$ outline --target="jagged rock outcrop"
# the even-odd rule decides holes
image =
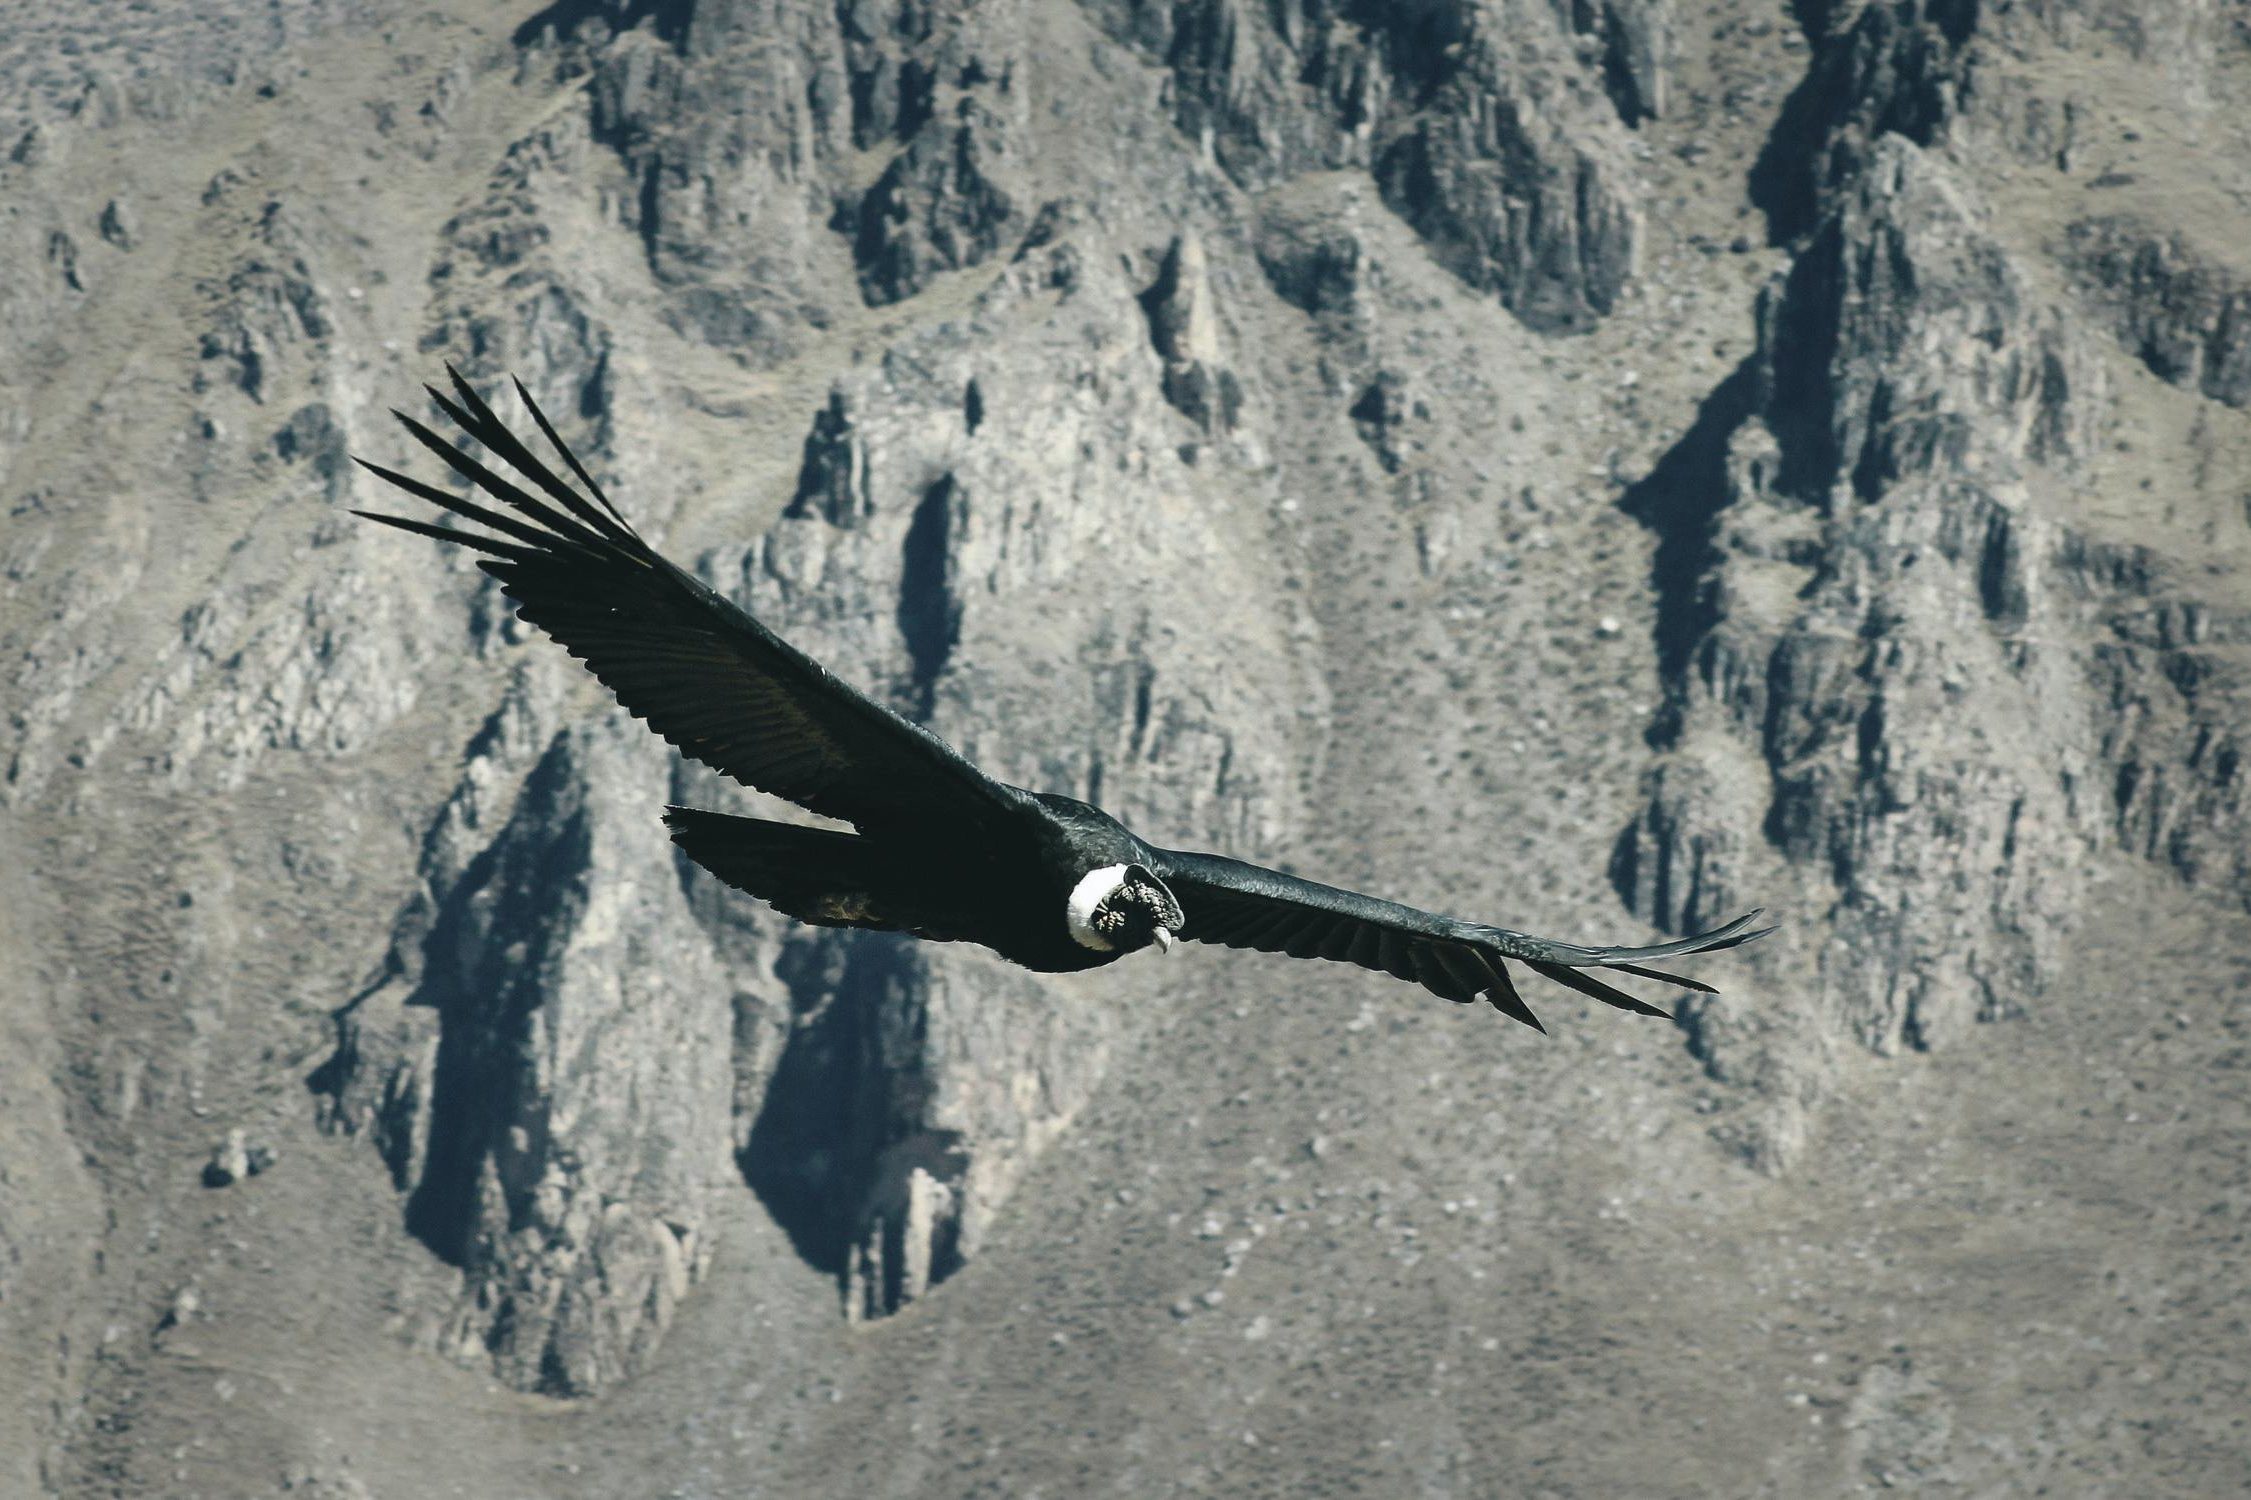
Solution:
[[[1792,94],[1750,179],[1753,191],[1780,239],[1810,231],[1834,193],[1849,190],[1885,136],[1896,136],[1920,147],[1934,146],[1961,109],[1973,75],[1980,20],[1979,0],[1879,0],[1862,6],[1814,5],[1799,12],[1813,46],[1808,74]]]
[[[409,904],[380,984],[340,1013],[337,1051],[318,1076],[333,1124],[372,1135],[405,1198],[408,1228],[464,1274],[461,1302],[431,1335],[458,1353],[487,1357],[514,1384],[559,1395],[587,1394],[643,1362],[708,1256],[708,1200],[724,1175],[733,1084],[731,987],[686,907],[670,847],[644,788],[662,779],[665,751],[633,725],[608,715],[552,735],[516,788],[501,767],[528,751],[540,714],[518,691],[472,745],[468,772],[425,844],[426,895]]]
[[[2180,237],[2124,215],[2080,220],[2068,230],[2069,253],[2095,298],[2110,310],[2119,338],[2155,375],[2236,407],[2251,407],[2251,275],[2226,268],[2197,253]]]
[[[334,1121],[372,1134],[401,1187],[416,1234],[464,1268],[464,1295],[443,1336],[531,1388],[584,1393],[634,1369],[666,1322],[692,1260],[664,1248],[699,1242],[708,1182],[651,1180],[638,1155],[643,1141],[722,1138],[809,1260],[837,1274],[852,1316],[889,1313],[971,1258],[1022,1170],[1084,1104],[1122,1024],[1113,1011],[1067,1004],[1052,984],[976,953],[797,927],[692,873],[683,906],[632,875],[656,832],[660,763],[557,728],[551,692],[521,686],[472,749],[469,774],[425,841],[427,897],[408,904],[382,987],[347,1010],[324,1081]],[[1288,820],[1297,706],[1319,695],[1298,646],[1273,629],[1272,581],[1182,617],[1181,576],[1254,538],[1258,524],[1194,501],[1169,370],[1219,352],[1209,286],[1151,308],[1127,269],[1087,266],[1067,215],[1054,216],[971,307],[966,340],[949,331],[901,344],[878,372],[840,384],[809,425],[793,499],[774,529],[745,551],[707,556],[706,573],[837,671],[937,729],[1004,778],[1096,797],[1157,835],[1174,828],[1253,852]],[[695,989],[712,1061],[673,1119],[579,1099],[551,1062],[555,1027],[654,1063],[685,1045],[642,1015],[671,1005],[573,968],[608,850],[627,850],[628,924],[674,954],[665,983]],[[518,302],[478,323],[486,350],[518,349],[571,295],[536,241],[494,260],[487,212],[459,218],[453,233]],[[611,357],[598,336],[573,338],[546,372],[562,386]],[[741,794],[694,774],[675,793],[701,805],[731,805]],[[480,639],[509,637],[488,590],[474,603]],[[537,190],[515,168],[495,180],[493,200],[518,203]],[[1014,399],[1019,388],[1082,392],[1062,403]],[[513,944],[523,956],[495,969],[472,960]],[[554,167],[546,147],[511,159]],[[619,954],[589,958],[617,978]]]
[[[1375,266],[1366,244],[1364,215],[1370,211],[1361,194],[1348,191],[1340,193],[1309,193],[1303,203],[1290,193],[1275,193],[1264,206],[1256,246],[1260,267],[1281,300],[1316,318],[1323,326],[1324,342],[1358,350],[1366,344],[1374,318]]]
[[[1581,329],[1610,310],[1634,270],[1640,219],[1617,118],[1587,98],[1613,75],[1629,120],[1653,111],[1664,70],[1648,6],[1589,8],[1457,0],[1383,7],[1350,7],[1308,0],[1268,8],[1221,0],[1169,7],[1107,0],[1095,8],[1112,31],[1170,67],[1175,120],[1236,183],[1261,189],[1314,169],[1358,167],[1371,171],[1388,205],[1422,235],[1439,261],[1471,287],[1492,293],[1529,325],[1545,330]],[[1576,22],[1592,44],[1584,60],[1567,27]]]
[[[589,136],[614,153],[623,177],[603,206],[639,237],[650,275],[667,290],[662,314],[677,332],[720,347],[780,353],[790,342],[790,329],[826,302],[826,288],[805,273],[820,262],[813,252],[827,214],[827,175],[845,144],[849,107],[834,14],[825,8],[785,4],[698,4],[616,6],[614,16],[558,37],[555,23],[584,13],[572,6],[527,22],[519,32],[564,77],[588,76]]]
[[[2091,544],[2066,537],[2056,565],[2088,599],[2101,625],[2088,665],[2090,695],[2098,708],[2100,762],[2108,777],[2107,796],[2102,803],[2116,847],[2157,862],[2184,881],[2251,904],[2251,778],[2245,770],[2245,747],[2251,740],[2251,673],[2244,670],[2242,646],[2251,640],[2251,611],[2229,601],[2196,598],[2179,574],[2142,547]]]
[[[783,4],[623,7],[603,22],[558,35],[557,18],[534,18],[520,33],[551,52],[561,76],[589,76],[592,137],[614,151],[627,179],[611,207],[642,239],[651,272],[668,289],[667,316],[679,331],[722,347],[783,353],[795,324],[825,324],[835,285],[820,273],[819,238],[840,228],[850,235],[860,297],[874,306],[909,298],[940,273],[982,263],[1015,237],[1033,205],[1025,179],[1027,101],[1016,85],[1012,50],[1023,33],[1022,5],[1003,2],[955,11],[910,0],[856,0],[833,8]],[[895,154],[871,180],[861,175],[852,154],[889,149]]]
[[[256,402],[267,399],[268,369],[284,348],[322,341],[334,332],[331,310],[306,260],[305,234],[280,202],[271,202],[263,213],[259,238],[266,252],[234,268],[223,285],[208,286],[205,294],[218,310],[218,324],[203,336],[202,357],[224,368],[228,379]]]
[[[1189,498],[1190,469],[1166,436],[1179,428],[1154,351],[1129,334],[1143,314],[1123,273],[1084,266],[1068,236],[1032,251],[978,300],[963,337],[920,339],[895,352],[881,373],[841,384],[812,423],[796,496],[778,524],[745,553],[706,560],[714,579],[849,680],[871,686],[1006,780],[1097,799],[1152,837],[1215,839],[1244,852],[1271,844],[1291,817],[1293,690],[1319,694],[1300,648],[1271,630],[1272,578],[1225,602],[1183,594],[1200,560],[1240,547],[1241,518]],[[996,1208],[1031,1159],[1082,1107],[1123,1024],[1117,1014],[974,951],[916,946],[881,934],[798,932],[782,969],[801,1022],[792,1029],[744,1152],[745,1168],[817,1261],[842,1273],[854,1316],[891,1312],[976,1253]],[[1059,403],[1017,399],[1033,388],[1079,393]],[[1072,266],[1069,297],[1053,296],[1059,266]],[[764,921],[739,904],[719,921]]]
[[[1835,893],[1818,923],[1798,935],[1821,979],[1811,1012],[1875,1050],[1938,1045],[1965,1026],[2032,1005],[2052,974],[2048,955],[2085,900],[2088,851],[2113,842],[2168,861],[2184,877],[2242,891],[2244,863],[2219,849],[2243,826],[2237,751],[2247,698],[2228,654],[2165,632],[2173,657],[2137,621],[2214,618],[2145,553],[2135,566],[2077,534],[2054,499],[2109,443],[2112,418],[2101,351],[2038,297],[1954,170],[1896,119],[1863,153],[1833,156],[1826,211],[1762,299],[1757,353],[1633,500],[1665,528],[1659,646],[1673,685],[1652,737],[1666,753],[1645,814],[1619,842],[1614,875],[1639,908],[1669,923],[1694,924],[1773,880],[1776,855]],[[1716,1073],[1795,1100],[1822,1070],[1807,1038],[1710,1007],[1692,1011],[1691,1038]],[[1907,87],[1892,64],[1962,42],[1938,16],[1900,32],[1869,8],[1844,59],[1881,35],[1893,63],[1850,74],[1879,96]],[[1796,1139],[1793,1102],[1738,1140],[1754,1157],[1785,1159]],[[1836,102],[1844,141],[1882,126],[1894,104],[1862,106]],[[2224,321],[2217,298],[2186,293],[2200,353]],[[1768,768],[1765,784],[1713,773],[1748,742]]]
[[[1176,235],[1161,262],[1156,282],[1141,296],[1153,344],[1165,362],[1163,387],[1166,399],[1208,433],[1232,430],[1241,415],[1242,395],[1240,380],[1226,364],[1205,253],[1199,239]]]
[[[1401,439],[1415,405],[1406,378],[1398,371],[1386,369],[1377,372],[1352,405],[1350,414],[1356,430],[1387,472],[1397,473],[1404,461]]]
[[[1666,113],[1674,53],[1672,6],[1668,0],[1572,0],[1568,13],[1569,23],[1585,44],[1591,44],[1599,63],[1604,87],[1621,119],[1629,126]]]
[[[894,303],[919,291],[941,272],[977,265],[993,257],[1023,220],[1023,190],[1009,187],[1019,174],[1013,159],[1022,150],[1008,116],[973,97],[963,97],[948,120],[926,124],[859,203],[855,244],[862,294],[870,304]],[[1005,77],[995,88],[1007,93]]]
[[[2056,543],[2034,476],[2093,448],[2105,414],[2098,366],[2032,298],[1942,162],[1892,135],[1762,300],[1759,349],[1737,387],[1746,408],[1649,482],[1642,497],[1668,527],[1707,528],[1701,556],[1679,568],[1660,625],[1677,674],[1656,734],[1669,759],[1653,780],[1650,809],[1620,842],[1615,875],[1636,906],[1669,926],[1691,927],[1739,904],[1772,872],[1767,848],[1827,886],[1832,905],[1786,940],[1807,945],[1821,985],[1809,1011],[1873,1049],[1934,1045],[1976,1017],[2003,1014],[2038,990],[2045,956],[2078,901],[2093,735],[2074,662],[2047,644],[2069,628],[2027,578]],[[1697,1013],[1696,1042],[1722,1074],[1767,1067],[1729,1058],[1736,1026],[1715,1007]],[[1736,736],[1749,740],[1768,773],[1765,787],[1709,773]],[[1788,1124],[1746,1148],[1787,1155]]]

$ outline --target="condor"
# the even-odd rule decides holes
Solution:
[[[1456,1003],[1482,998],[1519,1022],[1541,1027],[1511,981],[1510,961],[1614,1007],[1651,1016],[1666,1013],[1586,971],[1599,968],[1710,993],[1710,986],[1643,966],[1651,961],[1732,948],[1773,930],[1751,928],[1755,912],[1700,935],[1646,947],[1584,947],[1450,918],[1223,857],[1155,848],[1091,804],[996,782],[931,733],[857,691],[643,542],[518,382],[515,389],[571,479],[544,462],[450,366],[453,395],[429,391],[446,416],[511,474],[496,469],[402,412],[398,420],[484,498],[465,498],[361,459],[377,477],[486,530],[481,532],[363,511],[368,519],[476,551],[523,617],[580,659],[631,713],[686,755],[740,782],[852,827],[847,833],[670,806],[664,820],[688,857],[726,882],[809,924],[901,931],[929,940],[976,942],[1029,969],[1054,972],[1091,969],[1178,939],[1346,962],[1414,982]]]

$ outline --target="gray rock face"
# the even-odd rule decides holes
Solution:
[[[1780,234],[1790,236],[1810,229],[1832,194],[1848,190],[1869,164],[1870,153],[1889,135],[1926,148],[1938,143],[1963,106],[1974,64],[1981,17],[1977,0],[1881,0],[1861,6],[1809,6],[1802,14],[1815,46],[1807,76],[1792,96],[1751,178],[1753,190]]]
[[[2240,605],[2184,596],[2145,549],[2090,547],[2067,538],[2060,564],[2087,579],[2089,592],[2103,602],[2102,634],[2089,662],[2090,688],[2100,708],[2098,742],[2109,779],[2108,830],[2119,848],[2161,863],[2183,880],[2240,901],[2251,901],[2251,864],[2244,838],[2251,809],[2243,768],[2246,679],[2237,659],[2240,643],[2251,636],[2251,619]]]
[[[1163,389],[1167,400],[1209,434],[1234,429],[1241,414],[1242,394],[1239,378],[1225,364],[1206,257],[1199,241],[1180,235],[1167,251],[1156,281],[1141,298],[1156,351],[1165,361]]]
[[[0,29],[0,515],[0,947],[19,986],[0,1010],[0,1365],[0,1490],[9,1494],[848,1493],[1219,1492],[1824,1494],[1877,1485],[2207,1492],[2241,1474],[2240,1234],[2239,968],[2250,897],[2251,393],[2245,35],[2210,5],[1926,0],[1693,10],[1665,0],[592,1],[513,11],[218,2]],[[1547,1044],[1339,967],[1191,951],[1056,980],[963,949],[791,924],[678,860],[657,818],[664,802],[799,817],[674,757],[511,612],[469,559],[347,518],[379,496],[350,455],[438,475],[384,415],[450,359],[506,407],[520,375],[647,536],[830,666],[1009,781],[1098,800],[1141,832],[1556,935],[1608,941],[1769,905],[1783,933],[1698,973],[1726,989],[1665,1029],[1545,1004]]]
[[[1616,877],[1638,906],[1668,925],[1691,925],[1744,903],[1780,857],[1830,885],[1832,905],[1804,935],[1822,984],[1811,1003],[1873,1049],[1936,1045],[1974,1019],[2008,1013],[2038,989],[2044,958],[2078,899],[2093,723],[2060,730],[2084,711],[2083,679],[2062,656],[2032,643],[2068,630],[2026,576],[2056,543],[2033,493],[2036,473],[2086,453],[2104,410],[2097,366],[2062,327],[2037,313],[2001,250],[1983,237],[1947,170],[1929,155],[1892,136],[1762,300],[1759,347],[1712,423],[1647,484],[1642,501],[1678,532],[1681,565],[1659,626],[1675,675],[1658,733],[1670,761],[1654,775],[1650,808],[1619,844]],[[1760,1048],[1708,1009],[1694,1023],[1695,1042],[1722,1076],[1773,1070],[1729,1053]],[[1714,736],[1744,737],[1767,769],[1763,781],[1713,776]],[[1757,1155],[1790,1150],[1788,1110],[1774,1135],[1745,1143]],[[2064,756],[2052,762],[2028,740],[2034,724]],[[1714,514],[1695,514],[1709,486],[1722,498]],[[1916,892],[1954,891],[1949,902],[1926,906]],[[1805,1077],[1803,1058],[1780,1072]]]
[[[1952,110],[1947,57],[1967,44],[1969,18],[1869,7],[1814,73],[1836,118],[1814,179],[1827,206],[1788,270],[1764,291],[1753,359],[1707,403],[1703,421],[1629,500],[1662,529],[1659,640],[1672,685],[1653,738],[1665,752],[1646,812],[1619,842],[1613,874],[1638,907],[1670,925],[1690,925],[1744,903],[1788,861],[1835,893],[1806,944],[1821,980],[1809,1003],[1876,1051],[1929,1046],[2038,1002],[2059,939],[2084,904],[2090,851],[2115,842],[2242,898],[2244,863],[2216,849],[2240,828],[2241,675],[2173,634],[2174,664],[2156,671],[2147,619],[2211,619],[2212,603],[2171,598],[2184,581],[2088,541],[2053,501],[2107,444],[2112,400],[2098,350],[2055,309],[2042,306],[2006,249],[1982,228],[1988,211],[1940,156],[1919,148]],[[2228,303],[2210,275],[2166,278],[2164,252],[2142,245],[2133,272],[2116,265],[2118,233],[2079,225],[2072,246],[2158,373],[2224,398]],[[1760,1161],[1785,1160],[1798,1142],[1798,1100],[1817,1073],[1805,1030],[1742,1022],[1713,1006],[1692,1012],[1692,1041],[1717,1077],[1756,1080],[1785,1103],[1737,1142]],[[1715,772],[1742,757],[1727,742],[1757,748],[1763,779]]]
[[[1316,168],[1362,167],[1372,172],[1388,204],[1428,242],[1435,257],[1471,287],[1491,292],[1532,327],[1549,330],[1582,328],[1609,310],[1634,268],[1639,220],[1615,120],[1597,113],[1586,97],[1589,83],[1606,72],[1622,81],[1619,109],[1630,119],[1654,112],[1663,70],[1648,7],[1590,9],[1581,29],[1610,40],[1581,58],[1555,8],[1539,4],[1482,4],[1469,0],[1364,8],[1340,7],[1323,0],[1264,8],[1225,0],[1169,8],[1112,2],[1096,7],[1113,33],[1166,61],[1177,123],[1239,184],[1263,188]],[[1618,64],[1594,62],[1614,50]]]
[[[1310,662],[1269,627],[1277,607],[1271,579],[1199,609],[1194,631],[1165,616],[1174,577],[1240,545],[1243,518],[1184,503],[1191,472],[1165,438],[1182,430],[1156,366],[1160,349],[1217,353],[1212,332],[1126,341],[1141,320],[1132,285],[1116,271],[1070,271],[1071,294],[1057,302],[1048,290],[1079,254],[1067,238],[1032,252],[977,301],[962,331],[899,348],[880,374],[837,386],[808,436],[796,497],[777,525],[738,559],[707,559],[714,578],[848,679],[870,685],[1003,778],[1096,799],[1154,837],[1213,839],[1241,851],[1268,847],[1290,821],[1295,690],[1317,696]],[[798,1238],[844,1275],[854,1316],[892,1311],[976,1253],[999,1203],[1030,1160],[1082,1107],[1122,1024],[1107,1008],[1074,1005],[1063,988],[975,953],[863,933],[793,936],[781,973],[801,1022],[790,1033],[743,1163],[754,1185],[803,1222]],[[1058,402],[1027,399],[1036,390],[1084,393]]]
[[[606,205],[640,240],[650,275],[671,290],[665,316],[679,332],[712,345],[779,351],[807,307],[821,304],[821,288],[802,275],[824,215],[826,173],[843,147],[847,103],[834,17],[817,8],[785,4],[694,4],[624,8],[629,28],[612,36],[597,22],[559,41],[554,61],[565,77],[588,72],[588,134],[614,152],[624,177]]]
[[[326,300],[316,286],[301,248],[302,234],[277,202],[268,205],[259,234],[270,255],[247,260],[231,273],[223,285],[210,288],[212,300],[220,309],[219,326],[205,335],[201,353],[225,371],[225,376],[256,402],[267,398],[268,370],[283,346],[324,340],[335,332]]]
[[[372,1134],[405,1197],[408,1226],[465,1277],[440,1339],[530,1388],[583,1395],[638,1366],[697,1270],[722,1142],[811,1262],[836,1274],[853,1317],[890,1313],[966,1263],[1024,1168],[1084,1105],[1120,1023],[989,957],[856,933],[809,933],[670,867],[651,793],[663,756],[630,725],[555,731],[554,673],[540,667],[477,736],[468,774],[424,842],[428,897],[409,902],[388,966],[394,983],[349,1008],[323,1079],[335,1123]],[[1001,776],[1099,798],[1155,833],[1174,828],[1255,851],[1287,823],[1292,759],[1290,685],[1318,700],[1308,669],[1271,630],[1273,584],[1247,588],[1189,633],[1154,612],[1172,574],[1239,545],[1241,520],[1185,503],[1190,470],[1168,440],[1185,432],[1160,369],[1218,366],[1221,338],[1208,301],[1145,313],[1126,274],[1084,270],[1073,238],[1059,230],[991,286],[953,330],[896,348],[879,374],[838,385],[810,425],[791,503],[774,529],[739,556],[704,559],[713,580],[842,674],[947,735]],[[556,1051],[567,1044],[640,1057],[655,1072],[581,1071]],[[687,1011],[654,1003],[648,985],[694,987],[709,1003]],[[726,804],[730,795],[705,775],[682,782],[683,799]],[[1041,404],[1017,390],[1088,391],[1089,399]],[[602,897],[612,860],[641,871]]]
[[[333,1123],[372,1135],[404,1196],[407,1227],[464,1275],[461,1302],[438,1332],[442,1345],[485,1356],[513,1383],[559,1395],[587,1394],[644,1359],[707,1257],[707,1200],[727,1158],[733,1028],[725,975],[699,938],[667,842],[634,784],[662,774],[664,756],[627,723],[554,734],[502,814],[487,801],[532,717],[521,702],[505,707],[473,749],[469,773],[430,836],[424,863],[432,894],[403,917],[390,982],[339,1015],[339,1047],[321,1075]],[[696,1003],[673,1004],[674,987],[694,990]]]
[[[937,273],[978,264],[993,256],[1022,215],[1019,195],[1008,191],[1011,147],[1005,117],[964,99],[948,132],[919,134],[860,203],[857,243],[863,296],[872,304],[895,302],[920,290]]]
[[[2158,377],[2237,407],[2251,406],[2251,278],[2201,258],[2176,235],[2166,235],[2128,216],[2078,221],[2068,230],[2072,258],[2099,298],[2110,307],[2119,337]]]
[[[1632,126],[1666,112],[1674,52],[1672,7],[1668,0],[1572,0],[1568,20],[1580,37],[1597,51],[1604,86],[1623,123]]]

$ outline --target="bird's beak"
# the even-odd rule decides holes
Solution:
[[[1173,941],[1173,933],[1167,928],[1160,925],[1154,928],[1154,940],[1162,953],[1170,953]]]

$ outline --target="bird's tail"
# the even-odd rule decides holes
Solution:
[[[816,925],[892,929],[902,926],[898,913],[888,911],[884,892],[897,886],[889,876],[891,862],[883,846],[855,834],[672,806],[663,814],[673,841],[696,863],[726,883],[755,896],[791,916]]]

